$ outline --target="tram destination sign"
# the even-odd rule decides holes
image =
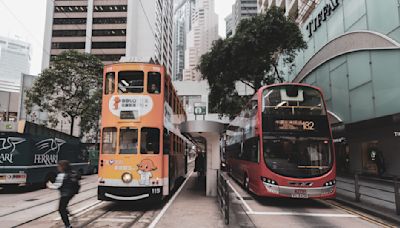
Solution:
[[[327,3],[317,15],[307,24],[306,28],[308,32],[308,37],[310,37],[321,27],[322,23],[322,22],[326,22],[328,18],[332,15],[333,11],[335,11],[339,6],[340,5],[339,0],[329,0],[331,1],[327,1]]]

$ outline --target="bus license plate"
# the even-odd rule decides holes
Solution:
[[[305,189],[295,189],[294,193],[290,196],[293,198],[308,198],[307,190]]]

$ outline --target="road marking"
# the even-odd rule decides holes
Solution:
[[[233,186],[230,182],[231,181],[227,180],[227,183],[237,196],[242,203],[244,204],[247,209],[248,213],[252,213],[254,212],[250,207],[244,200],[243,198],[239,193]]]
[[[340,204],[334,201],[330,200],[329,201],[323,200],[317,200],[323,204],[334,207],[340,210],[346,211],[347,213],[356,215],[361,219],[380,226],[381,227],[393,228],[397,226],[385,223],[384,221],[370,215],[360,212],[354,210],[350,208]]]
[[[188,180],[189,180],[193,173],[193,171],[192,171],[173,196],[169,201],[163,208],[161,211],[148,227],[149,228],[154,228],[157,224],[168,209],[175,199],[179,194],[183,188],[186,184]]]
[[[246,212],[247,214],[252,215],[260,215],[279,216],[297,216],[316,217],[330,217],[349,218],[354,218],[359,217],[359,216],[351,214],[342,214],[314,213],[293,212],[258,212],[252,211],[254,212]]]

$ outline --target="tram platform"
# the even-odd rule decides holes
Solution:
[[[221,227],[225,227],[224,222],[215,197],[207,197],[205,191],[205,180],[199,181],[196,173],[193,173],[188,179],[181,191],[177,193],[177,197],[173,200],[171,204],[154,227],[160,228],[165,227],[191,227],[206,228],[213,227],[217,228]]]

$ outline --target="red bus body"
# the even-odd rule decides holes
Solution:
[[[231,124],[226,133],[228,136],[228,130],[233,129],[231,134],[237,140],[227,138],[225,147],[228,170],[234,179],[243,184],[244,188],[259,196],[266,197],[312,198],[334,198],[336,194],[336,164],[331,131],[327,116],[326,107],[321,90],[319,88],[304,84],[294,83],[283,83],[262,87],[254,96],[247,106]],[[268,139],[267,133],[272,129],[265,130],[263,126],[263,92],[283,87],[282,88],[298,87],[298,91],[304,90],[317,91],[321,96],[321,112],[326,113],[326,121],[323,115],[317,117],[323,121],[319,122],[324,130],[324,137],[319,137],[317,132],[314,137],[308,137],[290,136],[294,132],[288,131],[284,132],[279,136],[270,136],[275,139]],[[290,160],[290,156],[299,157],[305,157],[309,156],[294,154],[299,151],[301,147],[309,151],[313,148],[320,148],[318,160],[320,164],[324,162],[329,165],[303,165],[297,163],[302,163],[299,158],[296,165]],[[283,139],[288,136],[292,141],[293,148],[297,148],[295,153],[295,149],[284,152],[289,154],[287,160],[280,158],[268,159],[266,154],[273,150],[269,146],[275,143],[283,148],[291,144]],[[287,172],[283,167],[280,171],[274,171],[275,164],[272,160],[280,161],[288,166],[295,167],[299,172],[310,173],[321,173],[317,174],[300,176],[281,174]],[[304,128],[304,120],[296,120],[296,116],[292,116],[288,126],[292,128],[296,124],[301,124]],[[281,127],[286,124],[285,117],[277,116],[274,123],[283,123]],[[303,118],[313,120],[314,116],[307,116]],[[274,153],[279,155],[282,151],[276,150]],[[241,141],[238,146],[238,137],[242,137]],[[324,149],[328,154],[320,152]],[[313,142],[314,144],[318,146],[310,146]],[[232,123],[237,123],[233,127]],[[324,155],[326,161],[322,158]],[[303,141],[299,141],[300,137]],[[314,121],[312,125],[314,128]],[[242,130],[236,130],[242,128]]]

